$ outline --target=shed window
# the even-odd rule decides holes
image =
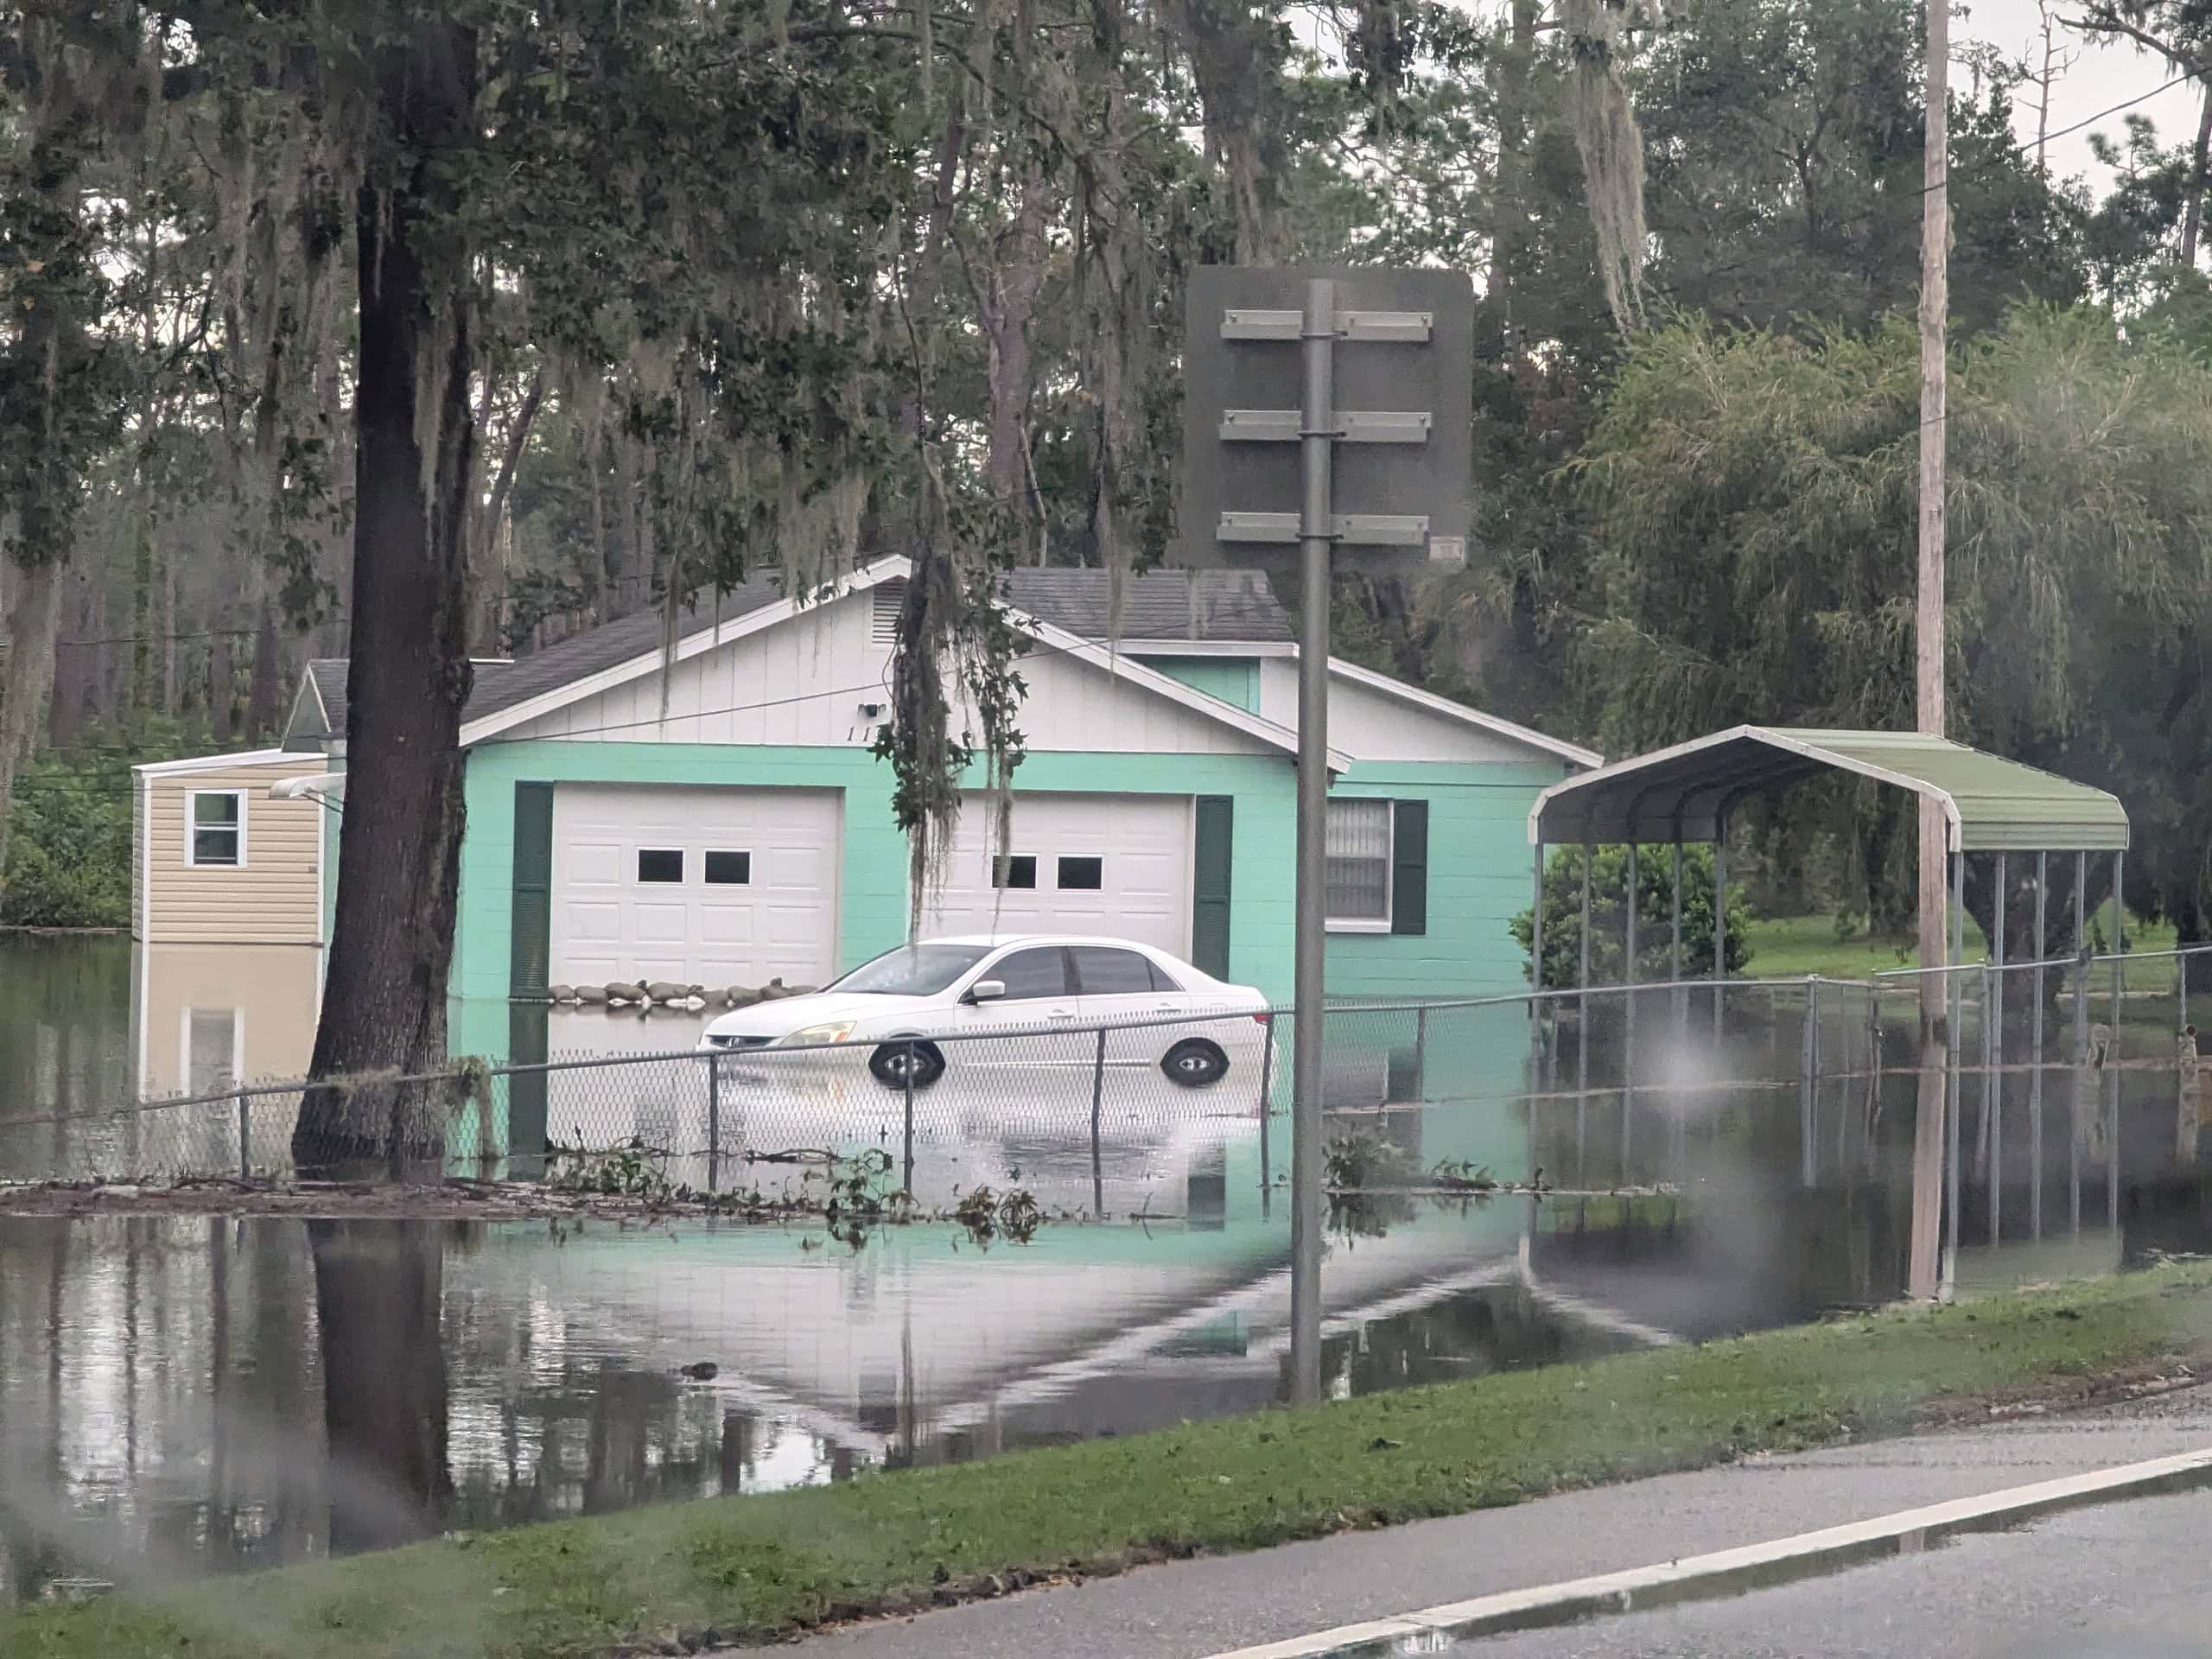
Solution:
[[[1329,926],[1354,929],[1387,929],[1390,919],[1392,803],[1377,799],[1337,799],[1327,803],[1325,836],[1326,917]]]
[[[684,853],[679,849],[641,849],[637,854],[637,879],[640,884],[681,884],[684,879]]]
[[[243,868],[246,862],[245,799],[243,791],[194,791],[187,795],[187,864],[195,867]]]
[[[994,858],[992,861],[993,887],[1007,890],[1034,890],[1037,885],[1037,858],[1031,855],[1012,855],[1002,859]]]
[[[703,876],[706,885],[750,885],[750,851],[729,851],[710,850],[703,854]]]

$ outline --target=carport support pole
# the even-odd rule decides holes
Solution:
[[[1962,1035],[1964,995],[1959,968],[1963,954],[1964,887],[1967,855],[1962,848],[1950,855],[1951,891],[1948,907],[1948,938],[1945,976],[1948,1006],[1948,1071],[1945,1112],[1947,1177],[1946,1180],[1945,1255],[1942,1277],[1947,1292],[1954,1282],[1961,1222],[1961,1143]]]
[[[1325,947],[1325,935],[1327,679],[1332,540],[1333,349],[1336,325],[1334,283],[1317,277],[1306,282],[1301,335],[1303,377],[1300,429],[1300,632],[1297,779],[1292,1203],[1291,1402],[1317,1403],[1320,1396],[1320,1281],[1322,1213],[1323,1059]]]
[[[2124,898],[2124,852],[2113,852],[2112,887],[2114,915],[2112,1015],[2106,1068],[2107,1125],[2107,1204],[2108,1229],[2117,1241],[2120,1224],[2119,1166],[2121,1096],[2120,1071],[2123,1046],[2125,982],[2124,961],[2126,942]]]
[[[2077,850],[2074,899],[2074,1037],[2069,1134],[2069,1227],[2072,1235],[2078,1239],[2081,1225],[2081,1151],[2084,1116],[2082,1097],[2087,1070],[2088,1017],[2088,988],[2090,955],[2087,941],[2087,852]]]
[[[1586,1147],[1588,1078],[1589,1000],[1587,995],[1591,969],[1591,938],[1592,911],[1592,872],[1595,848],[1586,829],[1582,849],[1582,867],[1580,898],[1580,947],[1577,983],[1577,1039],[1576,1147],[1578,1182],[1581,1181]]]
[[[1529,1003],[1531,1051],[1529,1081],[1531,1096],[1530,1113],[1533,1129],[1536,1105],[1533,1096],[1543,1090],[1544,1017],[1543,983],[1546,844],[1539,839],[1534,846],[1534,885],[1532,907],[1530,986]]]
[[[1726,828],[1725,818],[1716,818],[1713,848],[1713,945],[1714,1065],[1718,1065],[1719,1047],[1724,1033],[1725,988],[1727,939],[1726,866],[1725,851]]]
[[[1632,825],[1626,851],[1626,888],[1624,933],[1624,1022],[1621,1121],[1621,1179],[1627,1182],[1631,1150],[1636,1075],[1637,986],[1639,981],[1639,868],[1638,850]]]
[[[2004,1101],[2004,1044],[2005,976],[2008,924],[2008,872],[2006,854],[2000,850],[1996,856],[1993,908],[1992,969],[1986,982],[1988,988],[1985,1001],[1985,1126],[1989,1145],[1985,1174],[1990,1187],[1990,1243],[2001,1243]]]
[[[2029,1090],[2030,1137],[2030,1220],[2031,1236],[2039,1242],[2043,1232],[2043,1108],[2046,937],[2048,853],[2037,853],[2033,944],[2034,957],[2031,1045],[2032,1059]]]

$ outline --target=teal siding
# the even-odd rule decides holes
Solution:
[[[1526,837],[1527,816],[1540,790],[1566,775],[1563,766],[1542,763],[1510,766],[1402,762],[1356,764],[1333,787],[1334,795],[1424,800],[1428,803],[1427,925],[1421,935],[1332,933],[1327,949],[1329,990],[1334,995],[1421,998],[1510,993],[1524,988],[1520,950],[1508,933],[1510,919],[1529,904],[1532,868]]]
[[[1250,712],[1257,712],[1259,698],[1259,664],[1255,659],[1211,656],[1163,657],[1141,658],[1145,664],[1198,690]]]
[[[891,817],[889,768],[860,748],[536,741],[483,745],[469,753],[467,773],[467,829],[462,851],[461,910],[452,985],[461,999],[506,997],[512,909],[515,783],[524,781],[825,787],[844,791],[844,855],[840,883],[839,962],[847,968],[897,944],[906,931],[906,842]],[[1259,873],[1238,885],[1230,928],[1229,976],[1288,999],[1294,912],[1287,878],[1293,864],[1294,774],[1286,757],[1050,753],[1030,756],[1018,771],[1017,785],[1024,790],[1228,796],[1233,799],[1234,858],[1238,868]]]

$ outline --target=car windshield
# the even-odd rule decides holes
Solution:
[[[898,948],[868,962],[825,988],[841,992],[905,995],[931,995],[943,991],[988,953],[989,946],[946,944],[925,944]]]

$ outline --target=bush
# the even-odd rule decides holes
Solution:
[[[90,728],[67,747],[36,754],[18,773],[3,884],[0,882],[0,925],[65,928],[124,927],[131,918],[132,765],[185,755],[206,747],[206,737],[172,721],[157,721],[124,728]]]
[[[1545,868],[1544,988],[1572,988],[1578,982],[1580,945],[1580,894],[1585,849],[1568,846],[1555,852]],[[1589,982],[1594,986],[1624,982],[1626,847],[1598,846],[1592,866],[1592,941]],[[1671,845],[1642,847],[1637,871],[1639,980],[1661,982],[1669,978],[1673,877]],[[1713,849],[1705,844],[1683,849],[1682,977],[1700,979],[1713,977]],[[1733,975],[1751,959],[1746,935],[1752,914],[1741,887],[1731,884],[1727,901],[1727,970]],[[1532,932],[1532,913],[1524,910],[1510,924],[1527,963]]]

